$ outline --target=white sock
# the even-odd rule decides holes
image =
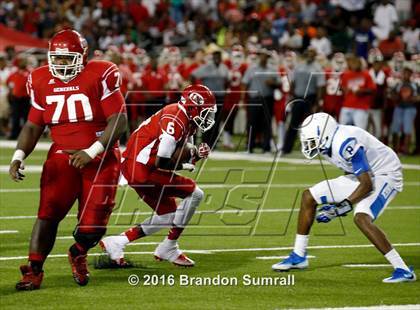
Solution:
[[[204,196],[204,193],[197,185],[194,192],[189,196],[184,199],[178,207],[175,213],[173,224],[178,227],[185,227],[189,222],[195,212],[196,208],[198,207]]]
[[[125,246],[129,243],[130,243],[129,239],[128,238],[125,234],[126,233],[122,233],[122,234],[117,237],[119,237],[118,241],[124,246]]]
[[[304,235],[296,234],[294,249],[293,251],[298,255],[302,257],[305,256],[306,250],[308,243],[309,239],[309,235]]]
[[[400,256],[398,252],[394,249],[393,249],[384,255],[387,260],[391,263],[394,268],[394,269],[399,268],[403,269],[407,271],[410,271],[409,267],[408,267]]]
[[[163,228],[172,226],[172,223],[175,216],[175,212],[171,212],[173,213],[169,213],[161,215],[154,214],[153,216],[146,219],[141,223],[141,227],[145,235],[151,235],[159,231]]]

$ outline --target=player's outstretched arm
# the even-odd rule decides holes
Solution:
[[[45,126],[39,126],[29,121],[26,122],[19,135],[16,150],[14,154],[10,165],[9,172],[10,176],[14,181],[18,181],[23,180],[24,176],[19,170],[24,168],[23,164],[23,160],[32,152],[44,130]]]
[[[75,167],[80,169],[87,165],[90,161],[110,147],[113,147],[114,145],[126,130],[127,128],[127,117],[126,113],[116,113],[107,118],[107,126],[106,126],[103,133],[100,138],[87,149],[78,151],[70,156],[70,163]]]

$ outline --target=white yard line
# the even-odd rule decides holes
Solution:
[[[382,305],[370,306],[350,307],[330,308],[312,308],[298,309],[301,310],[420,310],[420,304],[412,304],[408,305]],[[291,310],[299,310],[297,309],[288,309]]]
[[[16,234],[20,232],[16,230],[0,230],[0,234]]]
[[[268,188],[266,187],[273,188],[305,188],[314,185],[314,183],[296,183],[290,184],[279,183],[281,184],[275,183],[271,184],[267,183],[243,184],[217,184],[199,183],[200,187],[204,189],[216,189],[221,188],[219,189],[232,188]],[[0,188],[0,193],[6,193],[35,192],[39,192],[39,188]],[[420,186],[420,182],[414,182],[404,182],[404,186],[409,187],[415,187]]]
[[[344,264],[343,267],[352,268],[377,268],[388,267],[392,267],[392,265],[388,264]]]
[[[254,210],[256,209],[238,210],[204,210],[196,211],[195,214],[235,214],[239,215],[243,213],[279,213],[298,212],[299,208],[292,209],[288,208],[289,209],[262,209]],[[112,216],[125,216],[152,215],[153,211],[152,210],[147,212],[115,212],[110,215]],[[30,219],[38,218],[36,215],[18,215],[14,216],[0,216],[0,220]],[[394,211],[399,210],[420,210],[420,206],[391,206],[387,208],[387,211],[392,210]],[[76,217],[76,214],[69,214],[65,217]],[[215,226],[218,227],[223,227],[221,226]]]
[[[268,251],[275,251],[290,250],[294,247],[274,247],[272,248],[245,248],[227,249],[229,248],[221,249],[196,249],[190,250],[186,249],[183,251],[189,253],[204,254],[224,253],[237,252],[245,252]],[[362,244],[360,245],[329,245],[309,246],[308,249],[337,249],[360,248],[369,248],[374,246],[370,244]],[[17,260],[22,259],[26,259],[28,256],[13,256],[9,257],[5,256],[0,257],[0,261]],[[405,247],[420,246],[420,243],[395,243],[394,246]],[[125,254],[130,255],[140,255],[153,254],[154,252],[147,251],[141,252],[125,252]],[[58,258],[67,257],[67,254],[53,254],[48,256],[50,258]],[[102,255],[102,253],[91,253],[90,256],[97,256]]]
[[[275,161],[278,163],[289,163],[302,165],[320,165],[319,160],[315,160],[309,161],[305,159],[301,158],[288,158],[280,157],[274,158],[273,154],[250,154],[243,152],[225,152],[215,151],[210,154],[210,159],[219,160],[235,161],[240,160],[258,162],[263,162],[272,163]],[[10,141],[0,140],[0,148],[5,148],[14,149],[16,146],[16,141]],[[49,150],[51,143],[49,142],[38,142],[36,146],[36,150]],[[403,169],[420,170],[420,165],[412,164],[403,164]],[[331,165],[327,162],[323,161],[324,164]]]

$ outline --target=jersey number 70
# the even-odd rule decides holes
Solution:
[[[67,107],[68,117],[68,122],[78,122],[76,110],[76,102],[81,102],[82,107],[84,115],[84,121],[93,121],[93,115],[89,99],[86,95],[80,93],[78,94],[74,94],[70,95],[66,100],[66,95],[56,95],[46,96],[46,103],[49,105],[56,103],[56,107],[52,117],[51,124],[58,124],[63,110],[65,103]]]

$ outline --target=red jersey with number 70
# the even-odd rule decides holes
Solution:
[[[28,78],[27,88],[31,98],[32,106],[28,117],[29,121],[40,126],[46,126],[50,128],[52,140],[60,149],[68,149],[77,150],[87,148],[101,136],[107,124],[107,118],[114,114],[125,112],[124,99],[120,93],[121,77],[116,65],[110,62],[98,60],[93,60],[88,62],[82,71],[73,79],[66,83],[52,76],[47,66],[43,66],[34,70]]]
[[[175,103],[166,106],[144,121],[140,125],[131,135],[128,141],[126,149],[123,153],[123,157],[137,162],[150,167],[154,167],[157,153],[160,143],[160,136],[165,133],[173,137],[173,142],[175,145],[168,147],[174,149],[176,145],[183,143],[188,137],[194,134],[195,128],[190,125],[189,118],[184,107],[180,103]]]

